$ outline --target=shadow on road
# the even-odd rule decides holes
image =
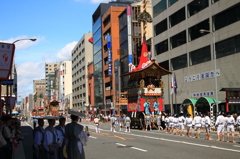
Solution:
[[[23,142],[23,146],[26,159],[32,159],[33,157],[33,129],[29,126],[21,126],[21,128],[20,128],[24,136]]]

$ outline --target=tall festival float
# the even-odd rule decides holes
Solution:
[[[155,116],[160,115],[162,111],[164,111],[164,82],[161,77],[168,74],[171,74],[171,72],[163,68],[157,63],[155,59],[151,59],[151,53],[147,51],[147,46],[145,37],[143,37],[142,47],[140,60],[138,66],[136,67],[131,63],[129,64],[130,68],[130,72],[129,72],[121,76],[129,76],[128,87],[128,103],[127,110],[130,115],[131,113],[132,123],[132,127],[144,128],[144,119],[145,115],[151,115],[153,120]]]

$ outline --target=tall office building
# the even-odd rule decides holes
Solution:
[[[80,111],[84,111],[86,110],[85,103],[89,103],[88,94],[88,64],[92,62],[93,60],[93,56],[92,49],[93,51],[92,44],[87,40],[92,37],[92,33],[85,33],[73,49],[72,52],[72,105],[74,110]]]
[[[125,7],[129,5],[129,4],[133,2],[129,0],[127,1],[122,0],[120,3],[120,1],[110,2],[106,4],[107,3],[101,3],[95,11],[92,16],[93,25],[92,28],[94,42],[93,43],[93,51],[94,71],[94,88],[95,106],[99,107],[100,109],[104,109],[106,106],[107,101],[106,100],[106,94],[104,94],[103,89],[105,92],[105,85],[104,78],[106,78],[102,75],[107,73],[105,71],[106,69],[106,61],[103,62],[103,57],[105,61],[106,54],[106,52],[103,52],[103,41],[105,37],[103,37],[103,32],[102,34],[103,27],[102,18],[104,14],[108,11],[111,6],[120,7]],[[108,84],[106,88],[109,88]],[[107,100],[110,101],[110,100],[111,99]]]
[[[45,63],[45,71],[46,87],[46,93],[45,93],[48,97],[48,98],[50,101],[53,100],[53,96],[55,99],[54,95],[55,96],[56,91],[58,88],[58,87],[56,83],[55,71],[58,69],[59,69],[61,63],[59,62],[55,62],[57,63]]]
[[[176,94],[171,95],[169,85],[172,76],[166,76],[162,77],[166,84],[164,95],[166,111],[170,111],[170,105],[173,104],[174,112],[179,112],[181,108],[186,109],[188,105],[192,105],[196,111],[209,111],[210,105],[214,105],[216,99],[218,99],[219,108],[214,108],[215,112],[218,110],[236,112],[240,110],[240,102],[239,98],[240,94],[239,81],[240,76],[238,67],[240,58],[239,54],[240,50],[240,1],[232,0],[153,0],[153,25],[154,33],[153,42],[155,58],[161,66],[175,73],[178,86]],[[204,99],[196,104],[196,99]],[[201,34],[200,29],[204,29]],[[214,60],[216,53],[216,61]]]

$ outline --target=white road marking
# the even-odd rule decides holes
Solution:
[[[223,150],[231,151],[240,153],[240,150],[229,149],[225,148],[217,147],[211,147],[213,148]]]
[[[198,144],[186,142],[182,142],[185,144],[193,145],[197,146],[206,147],[211,147],[207,145]]]
[[[130,148],[141,151],[146,152],[148,151],[146,150],[135,147],[130,147]],[[118,143],[116,143],[117,145],[122,146],[126,146],[126,145]]]
[[[97,139],[97,137],[91,136],[89,136],[90,138]]]
[[[133,149],[145,152],[147,152],[147,150],[142,149],[134,147],[130,147]]]
[[[240,146],[236,145],[234,145],[232,146],[239,147],[240,147]]]
[[[118,145],[123,146],[127,146],[119,143],[115,143]]]

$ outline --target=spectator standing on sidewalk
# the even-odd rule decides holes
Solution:
[[[68,159],[85,159],[85,155],[84,151],[83,146],[86,146],[86,143],[88,140],[89,133],[86,134],[83,129],[85,128],[81,125],[77,123],[80,115],[81,115],[81,113],[74,111],[70,111],[67,113],[71,114],[71,116],[72,122],[66,125],[65,130],[66,143]]]
[[[65,126],[66,118],[62,117],[60,117],[59,120],[59,125],[55,126],[55,128],[57,132],[58,143],[59,149],[58,155],[59,159],[66,159],[63,154],[63,148],[65,144]]]
[[[6,157],[5,154],[7,143],[5,139],[3,138],[2,133],[3,122],[1,118],[0,119],[0,154],[1,158],[5,158]]]
[[[38,125],[34,130],[34,153],[33,151],[34,157],[36,159],[46,159],[46,151],[43,146],[44,137],[44,133],[45,131],[43,127],[44,125],[44,120],[42,117],[41,119],[37,119],[38,121]]]
[[[100,133],[100,129],[99,126],[100,122],[99,124],[100,120],[98,116],[97,115],[94,119],[94,122],[96,133]]]
[[[55,120],[57,119],[53,117],[49,117],[48,120],[49,125],[50,126],[46,127],[44,135],[44,143],[43,141],[44,146],[47,151],[47,159],[58,159],[58,145],[57,141],[58,141],[57,131],[54,126],[55,124]]]
[[[3,119],[4,125],[3,123],[2,133],[3,137],[7,143],[6,145],[5,152],[5,159],[12,159],[13,150],[12,143],[12,135],[10,127],[12,126],[12,118],[9,116],[4,116]]]

